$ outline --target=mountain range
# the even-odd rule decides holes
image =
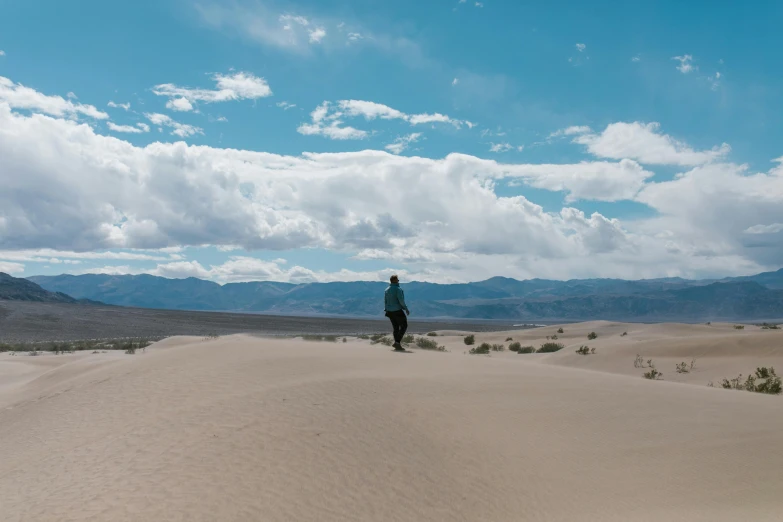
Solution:
[[[402,284],[414,317],[519,321],[578,321],[596,319],[627,321],[665,321],[696,322],[716,320],[774,320],[783,318],[783,269],[758,275],[716,280],[691,280],[672,278],[632,281],[616,279],[588,279],[563,281],[536,279],[522,281],[500,277],[465,284],[441,284],[418,282]],[[58,292],[79,299],[87,299],[115,305],[149,308],[187,310],[232,311],[286,315],[333,315],[359,317],[377,317],[382,315],[382,294],[386,284],[382,282],[284,283],[274,282],[253,282],[220,284],[195,278],[171,279],[149,275],[87,275],[33,276],[27,279],[51,292]]]

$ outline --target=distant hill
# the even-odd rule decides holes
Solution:
[[[706,281],[693,281],[676,278],[630,281],[615,279],[593,279],[562,281],[536,279],[521,281],[497,276],[485,281],[461,284],[402,283],[415,317],[504,320],[515,321],[577,321],[595,319],[638,321],[774,320],[783,318],[783,270],[753,276]],[[382,315],[382,293],[387,284],[380,282],[348,282],[296,284],[272,282],[231,283],[223,285],[195,278],[171,279],[148,275],[87,275],[34,276],[29,279],[47,290],[116,305],[166,309],[254,312],[297,315],[337,315],[361,317],[377,317]]]
[[[32,301],[41,302],[48,302],[71,303],[76,302],[77,300],[63,293],[55,291],[47,291],[37,284],[29,280],[22,278],[16,278],[0,271],[0,300]]]

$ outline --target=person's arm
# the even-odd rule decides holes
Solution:
[[[402,309],[406,311],[406,313],[410,314],[410,312],[405,302],[404,297],[404,293],[402,289],[398,287],[397,294],[398,300],[400,305]]]

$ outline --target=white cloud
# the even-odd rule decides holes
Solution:
[[[116,103],[113,101],[109,101],[107,105],[110,107],[115,108],[120,108],[126,111],[129,111],[131,106],[130,103]]]
[[[111,122],[106,122],[109,129],[116,132],[127,133],[142,133],[149,132],[149,126],[145,124],[141,123],[136,126],[124,125],[118,125]]]
[[[418,141],[421,137],[423,133],[412,133],[407,135],[398,137],[395,139],[393,143],[386,145],[385,149],[395,154],[400,154],[409,147],[410,144]]]
[[[672,60],[676,60],[680,62],[680,65],[677,66],[677,70],[684,74],[690,73],[695,70],[695,68],[692,63],[692,55],[687,54],[685,55],[672,57]]]
[[[157,85],[151,91],[158,96],[165,96],[170,98],[166,108],[183,111],[192,110],[192,102],[212,103],[248,99],[256,99],[271,96],[272,92],[266,80],[246,72],[236,72],[228,75],[218,74],[211,75],[216,84],[215,90],[181,87],[170,83]]]
[[[589,152],[598,157],[615,159],[630,158],[645,164],[653,164],[693,166],[719,160],[727,155],[731,149],[728,144],[723,144],[710,150],[696,151],[684,143],[675,139],[668,135],[659,133],[660,126],[657,122],[649,123],[633,122],[629,123],[619,122],[608,125],[602,133],[598,134],[582,132],[573,141],[586,146]]]
[[[235,3],[229,4],[215,2],[198,4],[195,7],[204,23],[213,28],[227,31],[233,34],[238,33],[248,39],[264,44],[295,52],[307,52],[312,45],[321,43],[326,34],[323,24],[315,23],[306,17],[299,15],[287,13],[281,15],[262,3],[253,3],[252,7],[248,7]]]
[[[311,114],[311,123],[299,125],[298,132],[307,135],[320,135],[334,139],[363,139],[369,136],[369,132],[351,127],[344,127],[342,117],[362,117],[366,120],[393,120],[397,119],[409,122],[412,125],[431,123],[448,123],[458,128],[462,125],[472,128],[474,124],[467,121],[456,120],[438,113],[432,114],[407,114],[383,104],[369,101],[355,100],[342,100],[333,104],[327,101],[318,106]]]
[[[490,152],[499,153],[506,152],[511,150],[514,148],[511,144],[507,143],[492,143],[490,148]]]
[[[744,232],[747,234],[775,234],[779,232],[783,231],[783,223],[773,223],[768,225],[755,225],[747,228]]]
[[[552,133],[548,137],[549,139],[566,136],[569,136],[579,134],[584,134],[592,132],[592,129],[588,126],[571,126],[564,129],[561,129]]]
[[[459,84],[459,79],[455,77],[452,82],[452,86],[457,86],[455,85]]]
[[[203,134],[203,130],[201,128],[177,122],[167,115],[156,113],[145,113],[144,115],[149,121],[155,125],[172,128],[171,134],[184,138],[197,134]]]
[[[319,27],[309,31],[308,33],[309,37],[309,43],[320,43],[327,34],[325,29]]]
[[[475,6],[480,8],[484,7],[484,4],[481,2],[477,2],[479,1],[475,2]]]
[[[68,92],[66,96],[70,99],[78,99],[78,97],[75,93],[71,92]]]
[[[582,43],[577,43],[575,46],[578,51],[583,53],[586,48],[586,45]]]
[[[168,100],[165,106],[168,109],[181,112],[185,112],[192,111],[194,108],[190,101],[185,98],[174,98]]]
[[[713,76],[708,77],[708,80],[710,84],[711,89],[713,90],[717,90],[720,86],[721,73],[720,72],[716,72]]]
[[[24,264],[7,262],[0,261],[0,272],[3,272],[9,274],[22,273],[25,268]]]
[[[285,101],[281,101],[281,102],[276,103],[276,106],[281,108],[287,111],[288,109],[295,108],[297,104],[293,104]]]
[[[75,103],[60,96],[51,96],[45,95],[31,88],[15,83],[7,78],[0,76],[0,103],[5,103],[13,109],[29,110],[59,117],[74,117],[82,115],[97,119],[107,119],[109,115],[90,105]]]
[[[636,54],[638,55],[633,56],[631,59],[632,62],[640,62],[641,60],[640,55]]]
[[[353,32],[349,33],[348,32],[347,38],[349,42],[355,42],[363,39],[364,37],[361,33]]]
[[[136,251],[93,251],[77,252],[66,250],[59,250],[48,248],[40,248],[38,249],[16,250],[0,250],[0,260],[22,262],[38,262],[67,263],[71,264],[80,263],[85,260],[112,260],[135,261],[172,261],[180,256],[170,254],[168,255],[152,254]]]
[[[6,52],[4,50],[0,50],[0,57],[6,56]]]
[[[51,249],[53,258],[79,260],[60,255],[60,251],[92,252],[110,249],[155,249],[182,246],[223,245],[266,250],[317,248],[380,259],[387,254],[390,264],[409,252],[409,266],[390,266],[395,269],[410,269],[418,278],[438,281],[476,279],[501,274],[517,277],[647,277],[749,272],[781,263],[783,246],[771,236],[744,232],[756,226],[783,223],[783,168],[777,166],[766,173],[750,175],[745,167],[715,162],[702,165],[667,182],[648,183],[652,174],[631,159],[561,165],[504,164],[456,153],[440,159],[398,156],[379,151],[285,156],[263,152],[155,142],[140,148],[116,137],[99,135],[89,125],[38,114],[18,114],[0,102],[0,221],[0,251]],[[598,213],[588,215],[567,206],[551,213],[522,196],[498,196],[496,184],[523,183],[540,189],[562,191],[568,199],[635,200],[654,209],[655,217],[623,222]],[[355,273],[323,274],[304,268],[292,274],[288,265],[250,265],[249,261],[231,258],[232,263],[205,268],[214,279],[252,277],[266,270],[288,279],[366,278]],[[189,258],[162,260],[161,264],[188,262],[158,269],[201,273]],[[313,120],[329,126],[329,110],[322,110]]]

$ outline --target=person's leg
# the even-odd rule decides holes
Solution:
[[[387,315],[391,322],[393,330],[393,336],[395,343],[398,342],[398,337],[400,326],[396,312],[388,312]]]
[[[399,311],[400,317],[398,321],[400,325],[399,339],[402,340],[406,333],[408,326],[407,318],[404,311]]]

